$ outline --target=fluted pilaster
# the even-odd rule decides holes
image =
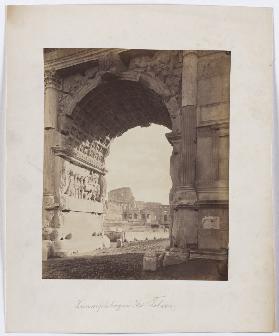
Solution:
[[[186,203],[194,203],[196,200],[195,184],[196,156],[196,132],[197,118],[196,114],[197,104],[197,71],[198,57],[195,52],[184,52],[183,55],[182,88],[182,99],[181,118],[182,122],[181,129],[182,140],[181,145],[181,163],[182,167],[181,172],[181,191],[180,193],[185,200]]]
[[[195,180],[195,170],[196,148],[196,106],[186,106],[182,108],[182,167],[183,165],[182,174],[182,185],[190,188],[194,188]]]

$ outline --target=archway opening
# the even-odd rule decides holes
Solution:
[[[169,239],[170,214],[169,203],[169,193],[171,186],[171,180],[169,172],[169,163],[171,152],[171,148],[165,136],[168,128],[158,125],[153,124],[147,128],[136,127],[128,131],[121,136],[116,138],[111,144],[110,153],[106,161],[106,166],[108,170],[106,177],[108,194],[106,200],[106,211],[104,221],[104,229],[109,232],[116,231],[123,231],[127,241],[135,240],[164,239]]]
[[[171,180],[169,172],[170,157],[173,150],[164,135],[170,131],[166,127],[154,124],[152,124],[148,127],[144,128],[140,127],[136,127],[126,132],[121,136],[114,139],[111,144],[110,149],[110,153],[106,161],[106,167],[108,171],[107,176],[107,186],[108,190],[120,188],[124,186],[130,186],[133,191],[135,198],[146,202],[159,202],[163,204],[168,204],[169,200],[169,193],[171,186]]]
[[[70,229],[84,241],[87,240],[90,245],[92,240],[91,236],[100,237],[104,228],[104,218],[108,210],[107,182],[106,181],[108,172],[106,162],[114,142],[120,142],[136,130],[149,133],[149,138],[156,139],[154,143],[148,143],[148,139],[144,134],[140,135],[143,155],[142,161],[144,169],[160,172],[159,178],[149,176],[150,189],[144,192],[148,198],[135,200],[132,204],[128,202],[122,210],[121,216],[123,221],[129,224],[132,221],[124,221],[132,215],[126,211],[133,210],[133,225],[140,227],[141,232],[145,230],[147,226],[155,232],[157,227],[163,229],[164,237],[168,237],[168,229],[170,225],[170,219],[168,195],[170,188],[169,163],[171,148],[166,139],[165,135],[171,128],[171,121],[170,116],[162,97],[154,91],[139,82],[116,79],[110,76],[105,76],[101,83],[84,96],[75,107],[71,115],[66,118],[66,125],[61,125],[67,140],[67,151],[62,153],[64,169],[62,176],[62,196],[70,200],[71,205],[64,210],[69,211],[64,214],[64,224],[65,232]],[[120,159],[111,168],[111,174],[120,168],[122,163]],[[159,184],[165,185],[164,197],[159,198],[160,192]],[[75,225],[78,220],[81,224],[88,223],[85,231]],[[147,208],[138,204],[145,201],[149,204]],[[130,152],[136,155],[136,148],[129,147]],[[145,185],[141,181],[137,181],[138,185]],[[152,188],[155,195],[149,195]],[[157,238],[158,234],[153,234],[153,239]],[[129,168],[124,174],[128,177]],[[157,159],[164,153],[162,160]],[[147,150],[153,150],[153,153],[148,153]],[[65,226],[67,219],[70,224]],[[139,173],[140,167],[136,167]]]

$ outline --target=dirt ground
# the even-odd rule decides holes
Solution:
[[[108,249],[97,250],[89,255],[85,255],[65,258],[53,258],[43,262],[42,269],[42,277],[45,279],[107,279],[122,280],[126,279],[137,280],[169,280],[173,279],[180,280],[226,280],[226,277],[218,275],[218,262],[214,261],[198,260],[194,260],[184,264],[174,265],[159,269],[154,272],[145,272],[142,270],[144,253],[148,251],[154,251],[159,252],[164,251],[169,244],[168,239],[161,239],[152,241],[141,241],[129,243],[122,247],[117,249],[115,245]]]

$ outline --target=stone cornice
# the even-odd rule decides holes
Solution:
[[[96,61],[100,58],[105,56],[113,52],[115,53],[119,53],[126,50],[127,49],[116,49],[112,48],[108,49],[92,49],[84,48],[78,50],[74,53],[48,60],[46,56],[45,63],[45,70],[58,70],[77,65],[77,64],[84,63],[92,61]]]
[[[222,53],[226,55],[230,55],[230,51],[222,50],[214,50],[210,51],[206,50],[198,50],[197,53],[199,58],[205,57],[218,54],[222,54]]]
[[[203,124],[196,126],[198,130],[199,129],[207,129],[205,128],[216,130],[222,129],[227,130],[229,130],[229,121],[224,121],[222,120],[218,121],[219,120],[210,123],[204,124]]]
[[[196,204],[198,208],[207,208],[213,206],[213,207],[215,206],[219,208],[225,208],[225,209],[229,207],[229,201],[227,200],[198,200]]]
[[[57,147],[52,147],[52,149],[56,155],[57,155],[83,168],[87,168],[88,169],[93,170],[103,175],[107,174],[107,170],[104,168],[100,168],[92,161],[92,162],[87,160],[73,152],[70,148],[55,146]]]

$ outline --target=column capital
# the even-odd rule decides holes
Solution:
[[[197,206],[197,193],[194,187],[190,186],[177,186],[174,191],[173,195],[172,206],[173,204],[174,208],[188,207],[192,208]]]
[[[181,133],[168,132],[170,133],[166,133],[165,135],[169,143],[173,146],[177,143],[179,142],[180,143],[182,138]]]
[[[57,125],[58,103],[58,90],[60,90],[62,85],[62,81],[61,80],[57,74],[57,72],[52,70],[47,70],[49,71],[45,71],[44,76],[45,93],[44,97],[45,113],[45,120],[44,125],[45,129],[56,129]]]
[[[60,89],[62,84],[62,81],[60,77],[58,76],[57,71],[53,70],[46,70],[44,74],[44,83],[45,89],[50,88]]]

